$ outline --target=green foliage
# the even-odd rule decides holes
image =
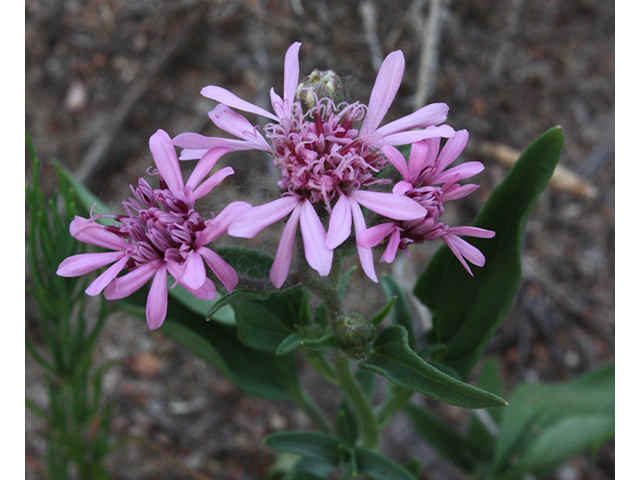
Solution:
[[[48,406],[43,410],[27,398],[26,405],[46,422],[47,454],[47,473],[51,479],[108,479],[105,460],[113,447],[109,431],[112,407],[102,399],[102,376],[109,364],[97,369],[92,362],[94,348],[108,313],[102,302],[95,319],[87,318],[85,289],[88,284],[87,278],[63,278],[55,274],[59,264],[69,256],[85,252],[85,247],[69,235],[68,223],[77,212],[77,191],[58,170],[59,190],[47,201],[40,185],[40,165],[30,138],[26,139],[32,165],[31,184],[26,186],[26,200],[28,213],[27,260],[27,287],[38,308],[37,324],[26,329],[25,344],[27,352],[46,371]]]
[[[469,430],[466,436],[462,436],[428,412],[414,405],[407,405],[404,410],[417,432],[438,451],[466,472],[475,473],[477,478],[492,480],[520,480],[528,473],[542,477],[572,457],[605,440],[613,438],[615,426],[615,377],[614,366],[610,365],[588,373],[569,382],[556,384],[529,384],[519,386],[509,398],[509,407],[503,410],[496,425],[497,437],[488,443],[489,451],[483,445],[493,434],[483,430],[480,424]],[[486,373],[488,378],[494,369],[492,364]],[[483,387],[494,381],[485,379]],[[499,390],[494,382],[494,390]]]
[[[434,327],[429,336],[430,342],[445,344],[447,349],[438,359],[454,368],[463,379],[467,377],[502,319],[509,309],[519,284],[521,274],[520,251],[527,218],[537,199],[546,186],[557,164],[563,146],[563,134],[561,128],[556,127],[549,130],[531,144],[523,153],[506,177],[491,195],[473,225],[495,231],[496,235],[491,239],[468,238],[467,240],[482,251],[486,259],[485,266],[475,271],[475,277],[471,277],[460,264],[448,247],[444,246],[437,252],[415,286],[414,293],[432,312]]]
[[[409,347],[407,333],[403,326],[394,325],[385,328],[374,341],[374,351],[360,366],[374,371],[382,375],[395,384],[453,405],[469,408],[479,408],[505,406],[506,402],[497,396],[467,384],[448,375],[425,361]]]

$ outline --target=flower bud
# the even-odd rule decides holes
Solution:
[[[307,111],[316,106],[322,99],[327,98],[337,105],[347,100],[344,82],[336,73],[330,70],[326,71],[314,70],[311,74],[304,78],[298,86],[296,93],[296,100],[300,101],[303,109]]]
[[[367,318],[362,314],[358,312],[351,312],[347,314],[339,316],[333,326],[334,334],[337,341],[343,348],[345,352],[354,357],[359,357],[368,351],[369,343],[374,337],[376,332],[375,328]]]

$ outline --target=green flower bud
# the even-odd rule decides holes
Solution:
[[[314,70],[311,74],[304,78],[298,86],[296,93],[296,98],[305,110],[309,110],[324,98],[331,100],[336,105],[337,105],[347,100],[345,86],[343,81],[334,71],[324,71]]]
[[[347,314],[339,316],[333,325],[333,329],[336,340],[343,348],[346,353],[353,357],[360,357],[369,350],[369,343],[375,335],[376,329],[366,317],[358,312],[351,312]]]

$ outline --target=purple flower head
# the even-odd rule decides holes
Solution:
[[[365,248],[375,247],[387,239],[387,245],[380,261],[391,263],[399,249],[408,255],[407,246],[412,243],[419,243],[441,237],[468,272],[472,273],[465,259],[478,266],[483,266],[485,260],[481,251],[456,235],[464,235],[482,238],[493,238],[496,232],[474,227],[450,227],[439,221],[444,211],[444,202],[461,198],[476,190],[480,186],[471,184],[459,185],[459,181],[473,176],[482,171],[484,167],[481,162],[469,162],[447,169],[463,150],[468,140],[468,131],[462,130],[455,133],[446,143],[440,152],[440,139],[435,138],[417,142],[412,145],[408,163],[398,150],[390,146],[383,147],[384,154],[405,179],[396,184],[393,189],[394,194],[401,195],[411,199],[425,209],[427,213],[422,218],[400,221],[391,217],[394,221],[379,224],[364,231],[358,240],[358,244]]]
[[[137,187],[131,187],[133,196],[122,202],[126,214],[113,216],[93,215],[88,219],[76,217],[70,225],[70,234],[79,241],[108,249],[111,252],[79,254],[65,259],[58,268],[58,275],[70,277],[82,275],[107,265],[112,265],[93,281],[86,290],[87,295],[97,295],[103,291],[107,299],[119,299],[129,296],[153,278],[147,302],[146,313],[149,329],[156,329],[163,323],[167,309],[167,273],[197,298],[212,300],[217,295],[213,282],[206,276],[205,262],[230,293],[238,282],[236,272],[216,253],[205,246],[226,232],[230,221],[239,213],[251,206],[245,202],[236,202],[229,205],[216,217],[206,220],[194,209],[195,201],[208,193],[227,176],[234,172],[229,166],[204,179],[217,159],[228,150],[218,149],[209,155],[208,164],[198,165],[184,185],[178,160],[170,138],[166,132],[159,130],[150,139],[150,147],[160,178],[160,189],[154,189],[142,177]],[[101,217],[114,218],[114,224],[106,227],[95,220]],[[127,273],[117,276],[126,269]]]
[[[298,54],[301,43],[293,43],[285,55],[283,98],[271,90],[271,102],[274,114],[240,99],[227,90],[212,86],[203,88],[202,94],[221,103],[208,115],[218,127],[238,138],[210,138],[192,133],[179,134],[173,142],[184,149],[180,159],[207,158],[217,148],[240,150],[256,149],[272,153],[276,167],[281,170],[280,188],[283,196],[276,201],[245,211],[230,225],[229,235],[251,238],[262,229],[289,215],[271,272],[271,281],[279,288],[285,281],[292,259],[295,235],[300,224],[306,260],[320,275],[328,275],[331,267],[333,251],[350,236],[353,228],[357,239],[366,228],[362,207],[397,221],[408,221],[424,218],[426,209],[407,195],[372,191],[371,187],[389,182],[374,175],[389,164],[383,147],[407,144],[430,138],[450,137],[454,132],[452,128],[443,124],[449,108],[443,103],[428,105],[407,116],[379,127],[398,90],[404,70],[404,57],[400,51],[392,52],[383,62],[375,82],[368,105],[344,102],[336,104],[332,98],[310,98],[317,90],[298,88],[299,74]],[[358,251],[365,273],[377,282],[371,249],[358,243]],[[235,112],[232,108],[266,117],[272,120],[265,128],[265,137],[243,116]],[[329,214],[328,231],[324,227],[320,217]],[[304,106],[295,93],[305,98]]]

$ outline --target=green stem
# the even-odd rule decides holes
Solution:
[[[319,352],[305,349],[306,348],[300,348],[304,357],[315,370],[325,379],[332,383],[337,384],[336,373],[332,365],[328,362],[323,354]]]
[[[378,434],[378,426],[372,409],[366,397],[359,384],[350,370],[349,359],[343,352],[337,351],[335,363],[338,383],[353,405],[357,415],[362,443],[364,447],[375,449],[379,441]]]
[[[323,412],[315,401],[303,390],[299,388],[294,388],[289,391],[295,404],[306,413],[316,428],[325,433],[332,433],[333,430]]]
[[[399,387],[392,386],[390,391],[381,405],[376,409],[375,416],[378,424],[380,428],[383,428],[400,409],[402,409],[414,392],[410,390]]]

